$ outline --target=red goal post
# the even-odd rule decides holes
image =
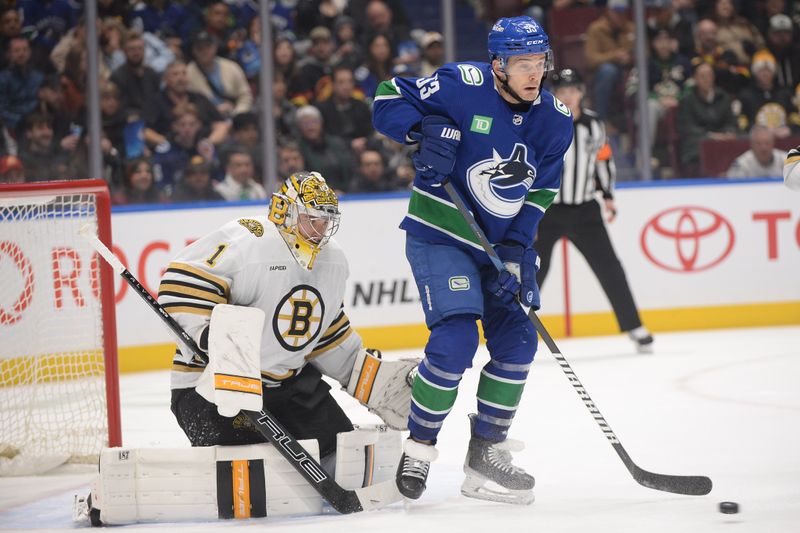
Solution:
[[[0,185],[0,359],[0,475],[16,475],[41,473],[66,462],[95,462],[102,448],[121,445],[121,434],[115,310],[114,274],[111,268],[77,232],[87,223],[95,224],[99,239],[111,249],[110,197],[106,183],[100,179]]]

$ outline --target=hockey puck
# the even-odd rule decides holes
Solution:
[[[735,514],[739,512],[739,507],[738,503],[729,501],[719,502],[719,511],[724,514]]]

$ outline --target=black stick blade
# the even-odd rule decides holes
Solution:
[[[652,489],[686,495],[707,495],[712,489],[712,483],[711,479],[705,476],[683,476],[659,474],[650,472],[637,467],[631,472],[633,477],[639,484]]]

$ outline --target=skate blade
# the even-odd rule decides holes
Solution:
[[[653,354],[654,352],[653,343],[648,344],[644,345],[641,345],[637,343],[636,346],[636,350],[638,354]]]
[[[519,505],[529,505],[533,503],[535,498],[533,490],[517,490],[507,489],[487,479],[471,476],[469,474],[462,484],[461,491],[462,495],[467,497],[489,501]]]

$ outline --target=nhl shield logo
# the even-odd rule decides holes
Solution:
[[[509,156],[503,157],[494,148],[492,158],[480,161],[471,166],[467,171],[467,184],[471,193],[478,203],[487,211],[493,215],[502,218],[513,218],[520,210],[527,194],[537,175],[536,167],[528,161],[528,146],[516,142]]]
[[[515,114],[512,119],[512,123],[516,126],[517,126],[521,125],[523,121],[523,117],[521,115],[517,114]]]

